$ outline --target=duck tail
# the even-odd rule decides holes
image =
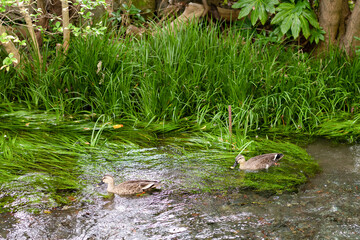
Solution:
[[[146,190],[153,188],[156,188],[162,185],[161,184],[160,182],[152,182],[148,184],[141,189]]]
[[[277,153],[275,156],[274,160],[277,161],[281,159],[281,158],[285,155],[281,153]]]

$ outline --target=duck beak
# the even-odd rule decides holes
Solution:
[[[102,181],[95,186],[98,187],[99,187],[105,183]]]
[[[239,164],[237,163],[239,162],[235,161],[234,165],[229,168],[233,169]]]

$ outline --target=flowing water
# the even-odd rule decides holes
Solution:
[[[171,159],[162,159],[169,162],[166,167],[154,166],[152,170],[142,168],[142,175],[157,180],[167,179],[163,191],[144,196],[124,197],[116,196],[112,199],[105,199],[100,196],[89,195],[89,202],[80,207],[67,207],[38,214],[33,214],[23,211],[1,214],[0,223],[0,237],[4,239],[158,239],[341,239],[360,239],[360,145],[334,145],[327,141],[322,140],[309,145],[307,150],[320,164],[322,171],[305,185],[301,187],[298,193],[265,196],[250,192],[246,193],[238,193],[234,191],[228,194],[192,193],[181,191],[181,181],[198,181],[196,177],[181,171],[181,167],[170,166]],[[130,179],[140,175],[126,170],[132,166],[121,166]],[[106,194],[106,190],[95,185],[88,187]],[[160,159],[164,156],[153,156],[153,159]],[[96,167],[101,168],[101,164]]]

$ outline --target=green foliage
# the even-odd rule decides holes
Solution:
[[[0,36],[0,42],[3,43],[7,43],[9,41],[7,37],[8,36],[6,32],[5,32],[1,35]]]
[[[13,55],[15,54],[11,53],[8,55],[9,56],[5,58],[2,63],[3,64],[0,69],[0,70],[5,68],[7,72],[8,70],[9,72],[10,66],[11,64],[16,63],[17,63],[17,59],[13,57],[15,56]]]
[[[128,15],[133,16],[137,19],[143,22],[146,20],[140,15],[141,10],[135,7],[135,5],[131,4],[132,5],[122,4],[123,8],[123,12],[124,10]]]
[[[359,136],[360,90],[358,79],[360,72],[360,58],[351,60],[337,52],[332,52],[328,59],[313,59],[295,49],[287,48],[277,43],[269,43],[269,39],[255,32],[231,30],[224,37],[218,28],[194,24],[176,34],[158,31],[156,37],[139,39],[125,38],[120,39],[115,35],[74,37],[72,44],[66,56],[61,56],[51,59],[53,49],[48,44],[41,54],[51,60],[43,69],[33,68],[34,64],[24,64],[21,71],[0,71],[0,92],[2,110],[0,133],[0,176],[1,190],[6,196],[7,201],[28,196],[15,196],[28,186],[30,196],[38,184],[39,195],[34,197],[34,203],[40,199],[54,199],[47,204],[54,206],[65,203],[68,194],[86,186],[91,187],[104,172],[118,172],[133,173],[134,163],[145,167],[141,170],[170,168],[189,173],[184,190],[225,191],[230,189],[245,188],[274,192],[293,191],[319,168],[306,153],[294,145],[265,140],[255,141],[248,136],[270,136],[304,134],[357,141]],[[228,170],[240,150],[247,158],[270,151],[278,151],[286,154],[282,165],[257,174]],[[233,133],[231,138],[228,130],[228,105],[232,106]],[[13,103],[26,105],[27,111],[17,111]],[[112,126],[115,121],[125,126],[117,129]],[[28,116],[27,112],[40,109],[34,116]],[[151,147],[140,154],[133,150]],[[82,198],[89,199],[85,192]],[[209,153],[210,148],[217,151]]]
[[[97,128],[97,125],[101,119],[104,119],[104,116],[102,115],[97,119],[93,128],[92,134],[91,136],[90,145],[91,147],[95,147],[98,143],[100,139],[100,137],[103,131],[108,123],[103,124],[100,128]],[[97,133],[96,131],[97,129]]]
[[[241,171],[237,169],[231,170],[229,168],[234,162],[234,156],[238,155],[235,151],[233,155],[211,151],[211,156],[205,157],[205,159],[199,158],[195,163],[191,162],[193,169],[189,170],[184,163],[183,167],[187,174],[192,176],[186,183],[186,188],[190,188],[197,189],[208,192],[215,191],[223,193],[236,189],[258,191],[263,192],[267,192],[272,194],[276,193],[291,192],[297,191],[298,186],[305,183],[309,177],[313,177],[319,170],[318,164],[301,148],[293,144],[261,139],[254,142],[249,142],[242,146],[237,144],[237,149],[242,149],[242,152],[248,159],[254,156],[271,152],[279,152],[286,155],[280,162],[280,167],[275,166],[263,171],[253,172]],[[187,155],[191,161],[191,154],[187,153]]]
[[[358,45],[356,49],[356,54],[359,55],[360,55],[360,48]],[[358,37],[353,37],[357,40],[360,41],[360,38]]]
[[[341,115],[336,117],[329,121],[321,123],[321,124],[317,130],[314,134],[315,135],[323,137],[337,140],[350,143],[355,143],[359,141],[360,137],[360,114],[356,114],[355,116],[350,117],[345,115],[341,116]]]
[[[349,60],[335,51],[327,60],[310,59],[308,55],[294,51],[279,44],[269,43],[269,39],[251,32],[230,31],[226,37],[219,37],[219,30],[213,27],[192,25],[185,31],[179,31],[175,37],[167,32],[160,33],[155,37],[134,41],[129,38],[118,41],[116,36],[108,35],[101,36],[73,37],[72,45],[66,56],[60,56],[46,66],[46,70],[34,68],[33,63],[24,66],[21,72],[0,73],[1,98],[5,101],[16,101],[26,104],[29,109],[43,109],[56,112],[59,119],[74,113],[93,113],[98,115],[105,114],[105,119],[114,118],[136,119],[150,123],[168,121],[179,122],[186,118],[196,120],[196,124],[213,124],[226,128],[227,116],[227,106],[232,104],[234,128],[241,129],[247,134],[260,128],[269,130],[279,127],[293,131],[312,132],[323,122],[333,118],[341,111],[347,114],[358,111],[360,87],[356,77],[360,74],[359,59]],[[52,54],[53,49],[49,46],[42,54],[46,57]],[[243,42],[233,43],[241,38]],[[258,39],[251,44],[253,38]]]
[[[97,7],[101,7],[106,6],[106,1],[104,0],[77,0],[73,3],[75,7],[76,6],[79,6],[79,15],[81,15],[83,19],[87,20],[91,20],[92,19],[92,15],[91,10],[95,9]]]
[[[225,193],[234,189],[264,191],[271,193],[292,192],[318,170],[317,164],[302,150],[296,145],[263,139],[254,141],[248,139],[240,134],[233,135],[233,144],[226,141],[229,137],[228,133],[221,134],[220,130],[206,125],[199,127],[186,120],[176,124],[172,123],[150,124],[133,120],[122,121],[122,128],[109,122],[100,127],[99,123],[105,118],[92,115],[75,115],[63,121],[56,121],[56,114],[25,110],[14,105],[8,105],[7,107],[1,106],[0,145],[0,185],[2,196],[0,200],[1,211],[34,210],[45,209],[72,204],[80,206],[86,201],[100,195],[100,189],[94,187],[104,173],[115,173],[119,177],[141,177],[145,174],[163,182],[166,187],[171,189],[174,185],[186,192],[220,192]],[[285,154],[280,166],[256,173],[247,173],[229,169],[239,151],[248,157],[267,152],[281,152]],[[169,174],[176,174],[176,179],[169,178]],[[88,117],[94,117],[93,121]]]
[[[62,25],[60,21],[56,21],[52,28],[54,32],[58,32],[62,33],[63,31]]]
[[[320,40],[324,41],[324,36],[325,32],[324,30],[320,28],[321,29],[311,29],[310,42],[316,41],[314,42],[317,44],[318,44]]]
[[[114,22],[118,24],[120,24],[122,21],[122,14],[121,10],[117,10],[119,11],[113,12],[111,13],[112,17],[110,18],[109,19],[109,20]]]
[[[121,8],[117,11],[112,13],[112,17],[109,20],[113,21],[118,24],[120,24],[123,20],[123,15],[125,15],[129,17],[131,17],[136,21],[141,22],[145,22],[144,16],[143,18],[141,15],[141,10],[137,8],[136,7],[136,6],[132,4],[130,5],[124,3],[123,5],[122,3],[122,8]]]
[[[349,114],[351,108],[357,109],[359,87],[356,78],[359,73],[356,61],[350,65],[345,58],[336,55],[325,62],[310,59],[305,55],[296,53],[277,45],[269,45],[265,38],[258,38],[255,44],[250,44],[253,35],[243,35],[234,32],[229,34],[228,38],[219,38],[215,29],[201,30],[194,27],[185,32],[179,32],[176,38],[164,34],[152,39],[144,39],[138,42],[127,38],[117,43],[111,36],[79,38],[74,39],[76,48],[71,48],[65,61],[60,58],[47,67],[47,71],[34,71],[32,66],[26,66],[21,74],[1,75],[4,80],[1,88],[3,100],[20,101],[29,107],[56,111],[60,119],[69,114],[85,112],[104,114],[109,118],[113,116],[151,122],[159,122],[171,120],[177,122],[187,117],[203,124],[211,123],[226,127],[227,105],[232,105],[234,126],[247,132],[254,131],[258,128],[265,129],[284,127],[298,131],[310,131],[316,128],[320,123],[333,117],[341,109]],[[234,44],[233,39],[243,39],[247,44]],[[198,55],[198,51],[206,53]]]
[[[270,13],[271,14],[275,13],[275,6],[280,3],[279,2],[278,0],[241,0],[237,2],[231,7],[236,8],[242,8],[242,9],[239,14],[238,18],[240,19],[247,16],[251,13],[251,21],[252,25],[256,25],[255,24],[259,19],[263,25],[264,24],[265,24],[268,18],[268,14]]]
[[[102,6],[106,6],[105,0],[97,0],[93,1],[87,0],[78,0],[71,3],[76,6],[76,10],[79,17],[77,21],[84,24],[77,26],[70,24],[69,29],[76,35],[99,35],[104,34],[104,32],[107,28],[101,23],[94,24],[90,24],[92,21],[92,14],[91,10],[93,10],[97,7]],[[63,28],[61,19],[57,16],[46,13],[47,17],[50,21],[52,32],[48,33],[42,26],[37,26],[34,23],[34,28],[44,34],[44,38],[50,38],[54,35],[63,33]],[[5,12],[10,10],[5,7],[13,7],[17,8],[20,6],[29,7],[33,3],[28,0],[1,0],[0,8],[0,12]],[[20,42],[19,40],[16,36],[8,35],[5,32],[0,38],[0,43],[9,41],[18,42],[20,46],[25,46],[25,42],[30,40],[29,44],[27,44],[30,48],[24,51],[30,51],[34,58],[34,44],[29,38]],[[41,9],[32,8],[33,12],[32,14],[29,14],[30,19],[33,23],[38,22],[41,15],[43,14]],[[3,69],[10,70],[10,65],[14,62],[14,58],[10,57],[6,57],[3,61],[3,66],[0,65],[0,70]],[[20,20],[24,21],[24,19],[19,18],[14,21],[14,19],[0,20],[2,25],[19,25]],[[37,59],[41,58],[41,56],[36,56]],[[23,62],[26,58],[22,58]]]
[[[77,177],[79,176],[78,168],[75,156],[79,156],[79,151],[72,145],[74,141],[73,136],[61,136],[55,133],[47,132],[44,124],[40,124],[34,128],[44,127],[45,132],[39,134],[38,132],[32,133],[33,127],[26,125],[35,123],[13,122],[5,127],[2,126],[0,130],[0,148],[2,152],[0,156],[0,183],[2,196],[13,196],[12,201],[16,199],[21,200],[27,204],[24,206],[18,203],[13,205],[9,204],[5,207],[15,210],[21,208],[29,209],[35,206],[40,207],[54,207],[63,202],[66,202],[66,193],[79,188]],[[19,132],[19,128],[25,127],[28,126],[28,131]],[[8,121],[10,118],[2,119]],[[1,201],[6,201],[6,199],[1,199]]]
[[[306,40],[310,35],[310,42],[314,41],[317,43],[325,38],[323,36],[324,32],[320,27],[315,14],[308,1],[304,0],[298,1],[285,1],[281,2],[277,1],[240,0],[231,7],[236,8],[242,8],[239,14],[239,19],[240,19],[246,16],[251,12],[251,22],[254,26],[258,20],[264,25],[268,18],[268,15],[276,13],[270,22],[278,27],[273,31],[281,36],[291,32],[291,36],[295,39],[299,37],[301,30]],[[311,24],[312,28],[309,28]]]
[[[6,11],[6,7],[10,6],[14,6],[15,5],[15,1],[11,0],[0,0],[0,12],[4,12]]]
[[[21,41],[20,41],[18,37],[16,37],[9,35],[5,32],[1,35],[0,36],[0,43],[7,43],[10,41],[12,41],[19,44],[21,46],[22,44],[22,46],[26,45],[25,42],[25,40]],[[9,53],[8,56],[5,57],[2,62],[2,67],[1,65],[0,70],[5,69],[7,70],[5,71],[9,71],[10,67],[13,63],[17,63],[17,59],[15,58],[13,53]]]
[[[309,2],[305,1],[299,1],[291,3],[284,2],[280,3],[276,10],[277,10],[277,13],[271,22],[272,24],[279,25],[282,34],[286,34],[290,29],[292,34],[295,39],[299,36],[300,30],[302,30],[304,37],[308,38],[311,34],[309,26],[309,22],[316,30],[320,28],[319,24],[317,21],[315,13],[312,10]]]

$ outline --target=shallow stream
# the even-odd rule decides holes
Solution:
[[[327,141],[322,140],[309,145],[307,150],[320,164],[323,171],[300,188],[299,193],[265,196],[250,192],[246,193],[238,193],[234,191],[229,194],[191,193],[182,191],[180,186],[183,181],[197,181],[198,179],[171,165],[171,158],[165,168],[153,166],[152,170],[143,168],[141,174],[129,170],[135,166],[122,166],[122,172],[121,177],[115,177],[118,182],[127,178],[137,178],[143,176],[157,180],[167,178],[163,191],[138,197],[121,197],[117,196],[112,200],[89,194],[89,202],[81,207],[68,207],[36,214],[21,211],[14,213],[5,213],[0,215],[0,238],[5,239],[153,239],[293,239],[360,239],[360,145],[334,145]],[[105,188],[96,187],[95,182],[90,191],[95,190],[106,194]],[[106,170],[106,166],[96,166],[100,168],[99,173]],[[133,163],[139,168],[141,161]],[[160,159],[163,157],[158,155],[152,159]]]

